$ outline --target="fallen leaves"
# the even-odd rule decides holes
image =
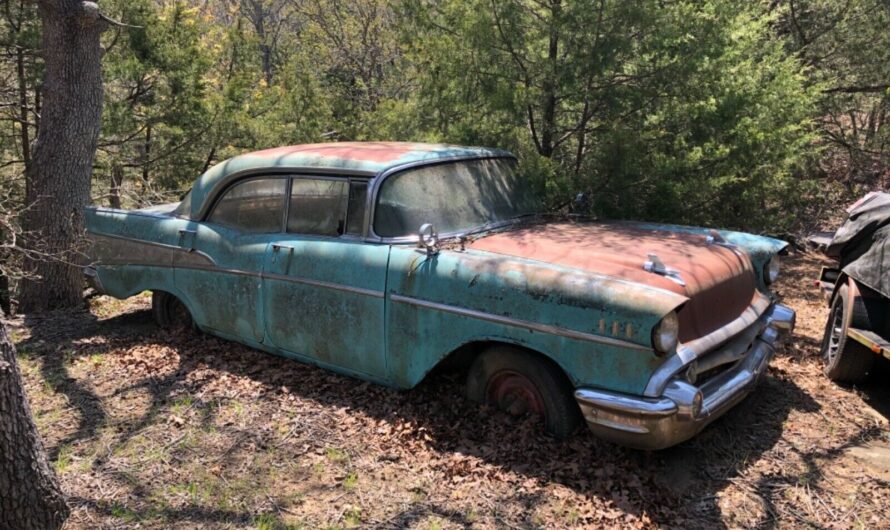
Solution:
[[[12,323],[21,343],[34,353],[23,360],[28,394],[49,450],[65,447],[70,463],[61,479],[74,507],[70,528],[138,526],[155,528],[250,527],[266,512],[311,528],[332,525],[393,528],[433,526],[452,527],[562,528],[745,527],[776,524],[786,526],[886,527],[890,493],[847,448],[889,440],[885,415],[866,404],[870,394],[836,386],[822,378],[816,354],[824,310],[802,280],[819,269],[811,258],[786,260],[785,302],[799,309],[797,343],[774,359],[767,378],[749,399],[688,443],[662,453],[648,454],[617,448],[584,433],[560,443],[541,435],[535,420],[517,420],[463,400],[461,378],[447,374],[435,376],[410,392],[392,391],[203,335],[161,333],[152,325],[144,299],[118,305],[101,320],[88,313],[61,313]]]

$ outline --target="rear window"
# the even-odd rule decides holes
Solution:
[[[260,178],[242,182],[230,188],[216,204],[210,217],[209,222],[233,228],[246,233],[269,233],[281,231],[284,213],[287,180],[283,178]]]

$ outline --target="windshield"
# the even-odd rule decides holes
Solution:
[[[374,227],[377,235],[384,237],[399,237],[415,235],[422,224],[432,223],[438,233],[445,234],[463,232],[541,211],[539,202],[530,189],[522,184],[515,171],[516,161],[512,159],[487,159],[457,162],[426,166],[396,174],[384,181],[380,190],[375,211]]]

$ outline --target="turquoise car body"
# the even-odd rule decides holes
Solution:
[[[215,166],[197,179],[191,192],[179,204],[129,211],[90,206],[87,211],[87,231],[94,244],[89,275],[100,292],[123,299],[148,290],[171,293],[186,306],[197,326],[207,333],[366,380],[401,389],[412,388],[445,359],[463,350],[490,343],[512,344],[543,355],[558,365],[574,386],[642,397],[654,374],[674,352],[658,356],[653,350],[651,330],[668,314],[685,304],[688,298],[668,290],[534,259],[509,256],[454,244],[429,253],[412,241],[388,241],[373,234],[369,212],[362,236],[333,238],[284,233],[247,234],[205,221],[214,200],[234,182],[254,174],[280,171],[344,176],[369,182],[368,211],[372,211],[377,184],[390,175],[427,164],[512,156],[501,150],[436,145],[391,143],[368,149],[366,144],[326,144],[278,149],[241,156]],[[763,268],[786,244],[780,240],[723,230],[718,234],[749,256],[764,294]],[[664,225],[639,224],[646,229],[712,234],[707,229]]]

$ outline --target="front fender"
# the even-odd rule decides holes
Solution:
[[[431,257],[410,248],[394,247],[391,253],[388,282],[387,327],[388,373],[397,386],[412,387],[434,366],[461,345],[478,340],[496,340],[520,345],[545,354],[561,366],[574,383],[628,392],[642,391],[650,374],[662,361],[651,350],[651,329],[665,315],[688,300],[679,294],[622,280],[553,265],[480,251],[444,251]]]

